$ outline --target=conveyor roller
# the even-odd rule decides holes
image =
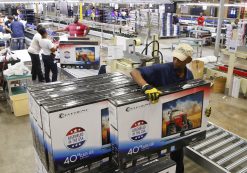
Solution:
[[[208,169],[210,173],[247,173],[247,141],[237,135],[230,132],[209,122],[207,130],[206,139],[190,145],[190,146],[186,147],[186,155],[199,164],[203,166]]]

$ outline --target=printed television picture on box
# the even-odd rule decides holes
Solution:
[[[77,62],[81,62],[85,64],[89,64],[95,62],[95,47],[77,47],[76,49],[75,47],[76,55],[76,60]]]
[[[209,103],[210,85],[207,81],[198,81],[194,80],[189,83],[183,83],[173,86],[167,87],[160,90],[165,94],[160,96],[158,103],[154,104],[151,104],[142,93],[138,92],[121,95],[110,99],[109,109],[110,115],[111,141],[114,154],[114,159],[120,164],[124,166],[122,163],[127,162],[132,159],[152,153],[157,153],[157,151],[167,152],[177,150],[188,145],[193,141],[193,142],[201,140],[205,138],[208,120],[205,115],[205,111]],[[190,87],[183,88],[183,86],[187,85],[190,84]]]
[[[90,41],[86,40],[82,41],[78,40],[70,40],[68,41],[61,41],[59,46],[60,52],[60,62],[62,67],[71,66],[79,66],[80,68],[93,69],[98,69],[100,65],[100,61],[99,52],[100,51],[99,46],[97,41]]]
[[[162,104],[162,138],[172,135],[180,133],[183,135],[183,132],[201,127],[202,120],[203,98],[203,94],[204,94],[202,91],[195,93],[173,100]]]
[[[109,144],[110,146],[110,132],[109,117],[109,109],[107,108],[103,109],[101,111],[101,115],[102,131],[102,145],[106,145]]]

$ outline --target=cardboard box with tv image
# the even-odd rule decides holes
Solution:
[[[98,69],[100,64],[100,60],[99,53],[100,49],[99,48],[98,42],[90,41],[66,41],[68,42],[62,41],[59,46],[60,52],[60,62],[62,67],[68,65],[73,66],[80,66],[81,68],[92,69]]]
[[[44,131],[45,144],[48,156],[48,163],[49,172],[55,172],[60,173],[74,171],[79,168],[86,165],[99,165],[110,161],[111,153],[111,149],[109,127],[109,119],[108,102],[101,96],[92,97],[88,96],[87,99],[81,99],[78,97],[73,97],[70,99],[66,99],[63,101],[59,100],[51,104],[44,104],[41,109],[42,119],[44,119]]]
[[[143,93],[139,92],[127,94],[110,99],[109,109],[110,115],[111,140],[113,148],[114,156],[113,158],[122,166],[126,165],[130,161],[151,154],[164,151],[169,152],[188,145],[192,142],[198,141],[204,139],[206,134],[207,120],[205,113],[206,108],[208,105],[208,101],[210,89],[210,84],[206,82],[201,82],[203,83],[192,85],[184,90],[180,84],[171,88],[165,88],[163,91],[163,95],[159,98],[159,102],[155,104],[152,104],[148,101]]]

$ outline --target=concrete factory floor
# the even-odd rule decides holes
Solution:
[[[0,104],[0,156],[0,173],[35,173],[35,165],[33,149],[32,144],[32,139],[29,121],[29,116],[16,117],[11,113],[9,107],[5,101],[1,101]],[[247,110],[246,103],[247,103],[246,99],[236,99],[225,96],[221,94],[212,94],[211,97],[210,102],[212,106],[212,114],[210,118],[210,121],[216,124],[245,138],[247,138],[247,132],[246,134],[247,127],[246,114]],[[208,173],[210,172],[198,165],[187,157],[185,157],[185,173]]]

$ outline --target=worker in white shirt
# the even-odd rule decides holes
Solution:
[[[57,81],[57,73],[58,75],[57,65],[55,61],[55,58],[54,53],[56,52],[57,48],[58,47],[54,44],[52,42],[48,37],[48,36],[47,32],[45,28],[41,28],[39,31],[40,35],[41,33],[42,38],[39,43],[40,43],[40,46],[43,51],[42,55],[42,59],[44,63],[45,73],[45,80],[47,83],[51,81],[53,81],[51,82]],[[50,80],[50,70],[52,73],[52,80]]]
[[[127,15],[126,11],[123,9],[121,13],[121,15],[122,19],[126,19],[126,15]]]
[[[39,35],[39,31],[42,27],[42,25],[38,25],[37,28],[37,32],[34,36],[32,40],[29,49],[28,47],[28,52],[31,58],[32,66],[32,80],[36,80],[37,75],[38,77],[39,82],[44,82],[44,77],[41,68],[40,56],[39,55],[41,48],[39,44],[39,43],[42,38],[40,34]]]

